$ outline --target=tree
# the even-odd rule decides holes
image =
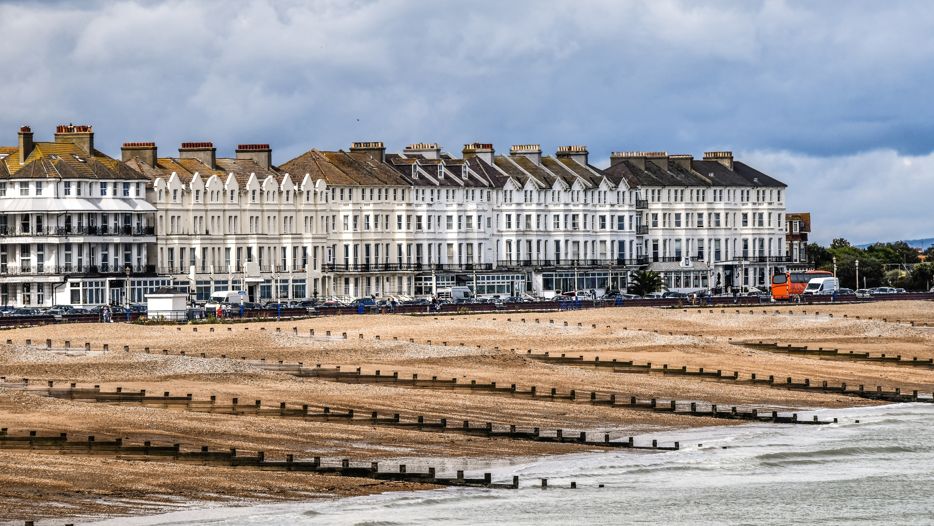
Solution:
[[[934,262],[934,244],[933,244],[927,248],[923,253],[924,256],[926,261],[930,262]]]
[[[644,296],[650,293],[660,291],[663,286],[661,276],[656,272],[645,270],[640,270],[633,274],[628,287],[628,293]]]
[[[852,245],[844,238],[835,238],[832,242],[830,248],[833,249],[837,249],[849,247]]]
[[[809,260],[815,268],[819,268],[823,267],[831,262],[831,254],[826,248],[816,243],[807,244],[806,251]]]
[[[934,259],[933,261],[916,264],[911,271],[909,276],[907,289],[920,291],[928,291],[934,284]]]
[[[903,288],[907,285],[908,278],[908,274],[906,271],[899,269],[893,269],[884,273],[884,281],[887,286]]]

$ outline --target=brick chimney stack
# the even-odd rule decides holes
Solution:
[[[157,160],[157,148],[155,142],[124,142],[121,148],[121,158],[124,163],[134,158],[138,159],[143,163],[151,167],[155,167]]]
[[[385,159],[385,147],[383,142],[379,141],[370,141],[368,142],[353,142],[350,149],[351,152],[360,152],[365,153],[382,163]]]
[[[704,153],[704,160],[713,160],[718,162],[726,167],[732,171],[733,169],[733,155],[731,151],[711,151]]]
[[[573,146],[560,146],[557,151],[556,156],[559,158],[569,158],[582,165],[587,165],[589,154],[586,146],[582,145],[575,145]]]
[[[24,125],[20,129],[18,135],[19,164],[24,164],[34,148],[33,133],[28,125]]]
[[[70,124],[66,125],[62,124],[57,126],[54,138],[56,143],[70,143],[74,144],[84,151],[88,155],[93,155],[94,149],[94,140],[93,127],[89,125],[76,125]]]
[[[404,150],[405,154],[421,155],[427,159],[440,159],[441,149],[437,143],[417,143],[408,145]]]
[[[515,157],[524,157],[530,160],[537,165],[541,164],[542,151],[540,145],[536,144],[528,144],[524,145],[513,145],[510,149],[510,156]]]
[[[493,159],[495,151],[492,143],[483,143],[473,142],[475,143],[465,144],[462,150],[462,157],[465,159],[478,158],[489,165],[493,165]]]
[[[270,169],[272,165],[271,160],[271,149],[269,144],[239,144],[235,152],[237,160],[250,160],[265,169]]]
[[[194,159],[198,160],[213,170],[216,166],[216,149],[211,142],[184,142],[180,144],[179,153],[179,157],[183,159]]]

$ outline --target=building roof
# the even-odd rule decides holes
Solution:
[[[37,142],[23,164],[19,164],[19,147],[3,147],[4,158],[0,159],[0,179],[88,179],[111,180],[145,180],[146,178],[123,162],[112,158],[95,149],[91,156],[75,144],[64,142]]]
[[[193,158],[170,158],[166,157],[156,159],[156,166],[152,166],[137,158],[127,161],[127,165],[143,174],[149,179],[153,180],[160,177],[167,178],[174,172],[182,183],[189,184],[196,173],[205,181],[213,175],[226,179],[231,173],[241,187],[246,185],[251,175],[255,175],[258,180],[262,181],[271,176],[281,184],[284,174],[274,167],[267,169],[250,159],[218,158],[215,161],[216,166],[212,168],[200,160]]]
[[[382,162],[366,152],[326,151],[312,149],[285,163],[278,168],[300,179],[307,174],[313,179],[320,179],[332,186],[410,186],[408,180],[388,163]]]
[[[611,166],[601,171],[612,179],[626,179],[630,186],[653,187],[661,186],[706,187],[769,187],[786,188],[785,184],[741,162],[732,162],[732,169],[716,160],[690,160],[690,169],[670,157],[666,163],[656,163],[649,159],[639,160],[624,157],[612,160]]]

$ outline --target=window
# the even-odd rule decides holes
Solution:
[[[71,186],[71,181],[67,181],[63,183],[63,194],[66,196],[70,196],[72,191]]]
[[[124,182],[122,186],[123,190],[123,197],[130,197],[130,183],[126,182]]]
[[[43,182],[41,181],[36,181],[35,186],[36,192],[36,196],[41,196],[43,191]]]
[[[108,186],[106,182],[101,182],[100,185],[100,196],[106,196],[107,194],[107,188]],[[173,190],[173,196],[177,195],[177,190]],[[172,200],[175,200],[174,196]]]
[[[28,196],[29,194],[29,190],[28,183],[24,181],[20,181],[22,182],[19,182],[19,192],[20,196]]]
[[[7,186],[6,182],[0,182],[0,197],[5,197],[6,195],[7,190]]]

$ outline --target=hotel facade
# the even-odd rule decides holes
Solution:
[[[253,301],[372,296],[428,297],[447,287],[466,285],[482,296],[551,295],[573,290],[626,289],[632,271],[646,268],[661,273],[668,288],[685,291],[706,288],[766,287],[771,273],[786,267],[784,184],[722,152],[709,152],[701,159],[658,152],[615,152],[607,169],[591,166],[585,146],[566,146],[547,156],[538,145],[515,145],[503,156],[491,144],[467,143],[456,157],[433,143],[411,144],[399,153],[387,153],[382,142],[355,142],[347,151],[310,150],[276,167],[272,162],[272,150],[267,144],[240,144],[232,158],[218,158],[212,142],[182,142],[175,157],[160,157],[155,143],[124,143],[119,161],[90,148],[90,159],[72,161],[110,167],[108,172],[90,168],[97,193],[65,197],[62,172],[42,172],[59,193],[44,197],[59,200],[23,205],[19,184],[35,171],[21,145],[4,149],[0,179],[9,189],[0,199],[0,225],[20,225],[25,208],[48,207],[43,224],[61,228],[74,207],[107,206],[93,222],[121,227],[120,234],[81,240],[82,264],[94,265],[92,276],[47,271],[49,280],[41,299],[28,281],[4,274],[5,304],[88,304],[141,299],[149,287],[171,284],[204,301],[215,290],[245,290]],[[37,258],[34,238],[0,236],[5,263],[32,269]],[[54,252],[56,263],[67,261],[63,245],[71,243],[72,262],[78,241],[64,234],[45,243],[43,255]],[[40,149],[75,147],[66,133]],[[103,278],[101,296],[81,292]],[[74,127],[88,135],[93,144],[91,127]]]

